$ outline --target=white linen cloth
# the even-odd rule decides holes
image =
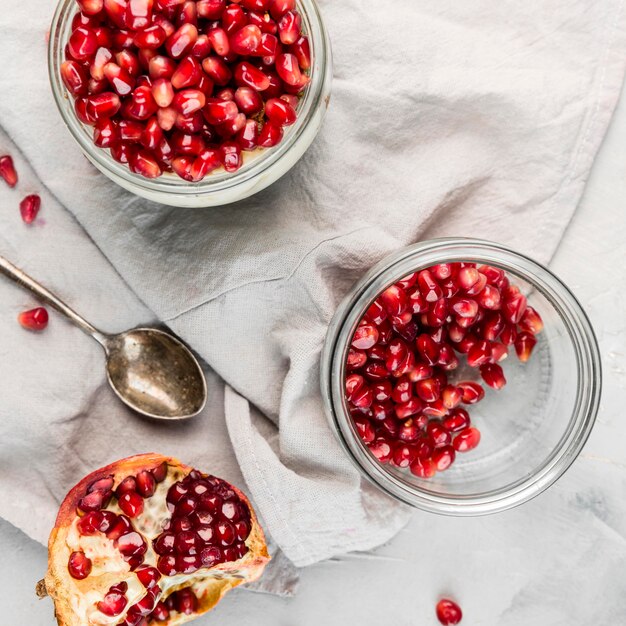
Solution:
[[[0,252],[66,297],[95,324],[112,331],[158,318],[186,340],[209,364],[210,405],[199,419],[171,427],[134,418],[112,399],[106,386],[99,348],[55,315],[45,334],[29,335],[15,324],[15,314],[33,300],[0,279],[0,378],[3,382],[0,409],[0,515],[44,542],[60,498],[85,472],[124,455],[149,450],[168,452],[247,486],[271,536],[289,559],[300,567],[351,550],[366,550],[389,540],[405,522],[409,513],[363,481],[337,445],[322,412],[317,364],[327,325],[344,293],[373,264],[390,252],[417,240],[440,235],[480,236],[501,241],[542,261],[549,261],[577,204],[594,157],[606,129],[622,83],[626,53],[623,0],[429,2],[401,0],[383,5],[355,0],[319,2],[333,41],[335,64],[332,105],[320,135],[298,166],[271,188],[244,202],[216,209],[184,210],[155,205],[126,193],[100,175],[79,153],[54,108],[46,76],[45,36],[54,0],[25,0],[0,15],[0,122],[6,134],[0,137],[0,151],[16,154],[22,179],[18,192],[1,187]],[[30,228],[20,223],[17,205],[22,194],[43,192],[41,219]]]

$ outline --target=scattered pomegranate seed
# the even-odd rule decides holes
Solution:
[[[366,311],[354,332],[347,358],[346,398],[358,435],[381,464],[390,463],[400,468],[407,468],[419,478],[429,478],[454,464],[456,452],[469,452],[480,443],[480,431],[471,424],[469,413],[459,404],[472,405],[483,399],[486,392],[481,384],[473,380],[452,381],[452,373],[460,364],[460,355],[464,355],[468,365],[477,369],[484,382],[493,389],[500,389],[507,383],[501,363],[508,355],[508,346],[513,344],[521,361],[527,360],[536,342],[535,332],[544,328],[539,314],[526,304],[526,299],[499,268],[468,263],[439,264],[410,274],[382,291]],[[268,99],[270,123],[281,124],[277,113],[271,111],[275,101]]]
[[[460,623],[462,619],[462,611],[458,604],[448,599],[441,599],[436,606],[436,614],[439,621],[443,626],[454,626]]]
[[[13,161],[12,157],[8,155],[3,155],[5,156],[0,156],[0,175],[10,187],[15,187],[18,181],[18,177]]]
[[[29,224],[33,223],[37,216],[41,207],[41,197],[37,194],[32,194],[25,197],[20,204],[20,211],[22,219],[25,223]]]
[[[311,53],[309,39],[302,31],[302,19],[294,0],[123,0],[77,0],[79,12],[75,14],[60,77],[75,100],[76,115],[82,123],[94,126],[94,145],[110,150],[112,157],[136,173],[148,178],[158,177],[164,172],[173,172],[191,182],[198,182],[219,166],[230,172],[236,172],[244,162],[241,152],[276,146],[284,138],[283,128],[296,123],[299,96],[310,81]],[[156,120],[148,131],[131,135],[122,131],[122,124],[130,122],[151,123],[152,117]],[[224,116],[215,115],[215,100],[232,102]],[[214,157],[193,161],[188,155],[199,157],[206,148],[221,156],[216,166]],[[179,130],[200,140],[189,141],[190,149],[175,138]]]
[[[42,331],[47,327],[49,318],[47,310],[41,306],[33,309],[22,312],[18,315],[18,321],[23,328],[34,331]]]

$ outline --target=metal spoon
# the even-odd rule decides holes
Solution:
[[[137,328],[115,335],[108,335],[95,328],[52,293],[0,255],[0,271],[16,283],[32,292],[40,299],[64,315],[87,334],[97,340],[105,351],[108,380],[115,394],[130,408],[141,414],[152,418],[181,420],[195,416],[204,408],[207,398],[206,380],[197,360],[184,344],[167,332],[153,328]]]

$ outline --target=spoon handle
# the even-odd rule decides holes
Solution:
[[[0,273],[2,273],[19,285],[35,294],[38,298],[51,306],[64,315],[83,331],[95,339],[104,346],[106,338],[104,334],[99,331],[67,305],[54,294],[33,279],[2,256],[0,256]]]

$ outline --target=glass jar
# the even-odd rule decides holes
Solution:
[[[64,49],[71,33],[71,22],[78,9],[75,0],[60,0],[51,25],[48,57],[50,78],[54,97],[62,118],[87,158],[104,174],[123,188],[149,200],[179,207],[206,207],[223,205],[243,199],[264,189],[291,169],[311,145],[321,127],[330,100],[332,61],[329,38],[315,0],[297,0],[297,7],[302,17],[302,28],[310,40],[312,63],[310,72],[311,80],[300,100],[296,124],[286,128],[283,140],[276,147],[243,153],[244,163],[237,172],[229,173],[219,169],[198,183],[187,182],[173,173],[165,173],[157,179],[148,179],[134,173],[125,165],[115,161],[107,150],[96,147],[93,142],[93,128],[82,123],[75,114],[73,97],[68,92],[61,78],[60,67],[64,60]]]
[[[593,427],[599,405],[601,389],[601,365],[598,347],[589,319],[570,290],[549,270],[531,259],[496,243],[462,238],[447,238],[422,242],[394,253],[372,268],[353,288],[339,307],[330,325],[322,354],[321,369],[321,389],[329,421],[344,449],[364,476],[394,498],[426,511],[457,516],[481,515],[500,511],[519,505],[544,491],[561,476],[578,456]],[[458,454],[455,462],[447,471],[438,473],[431,479],[418,478],[406,470],[380,463],[361,440],[350,415],[345,397],[346,358],[354,332],[368,307],[384,289],[411,273],[438,264],[464,261],[495,266],[505,271],[543,318],[544,326],[530,360],[523,364],[513,356],[502,363],[509,383],[500,391],[488,389],[484,400],[468,408],[472,421],[482,432],[480,444],[468,454]],[[475,370],[466,366],[457,380],[477,379]]]

